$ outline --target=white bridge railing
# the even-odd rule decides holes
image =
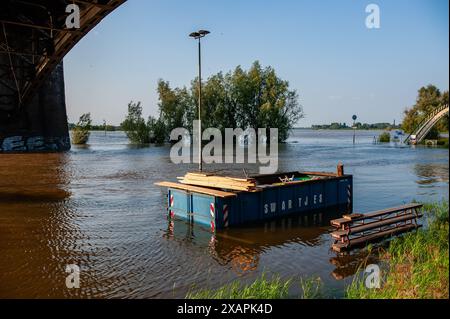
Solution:
[[[411,134],[405,139],[405,143],[409,144],[412,142],[415,144],[420,143],[426,136],[432,128],[444,115],[448,114],[449,110],[449,105],[445,104],[437,108],[425,118]],[[414,140],[412,140],[411,136],[415,136]]]

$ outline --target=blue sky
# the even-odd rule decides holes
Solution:
[[[170,82],[172,86],[187,86],[197,73],[197,48],[195,42],[187,36],[190,32],[203,28],[212,32],[203,42],[203,78],[221,71],[229,71],[240,65],[246,69],[257,59],[264,66],[273,66],[280,77],[289,81],[291,88],[298,91],[305,115],[298,125],[303,127],[332,122],[351,122],[351,116],[356,113],[362,123],[401,121],[404,108],[414,104],[419,87],[432,83],[442,90],[449,90],[449,2],[445,0],[388,0],[384,1],[340,0],[302,1],[294,0],[130,0],[106,18],[82,40],[74,48],[65,58],[65,78],[68,119],[74,123],[82,113],[91,112],[95,124],[106,121],[117,126],[125,117],[129,100],[142,101],[145,115],[156,115],[158,99],[156,91],[157,80],[161,78]],[[366,6],[371,3],[379,4],[381,12],[381,29],[366,29]]]

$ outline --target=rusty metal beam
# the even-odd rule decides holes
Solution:
[[[30,23],[16,22],[14,21],[0,20],[0,23],[19,26],[24,27],[36,29],[53,31],[58,32],[65,32],[76,33],[80,33],[80,31],[76,29],[65,29],[53,28],[48,26],[36,25]]]

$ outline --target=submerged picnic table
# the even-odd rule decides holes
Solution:
[[[417,222],[418,218],[422,217],[421,209],[424,205],[416,203],[410,203],[402,206],[380,210],[364,214],[355,214],[345,215],[341,218],[332,220],[331,224],[336,230],[331,233],[332,238],[335,240],[332,247],[335,251],[339,252],[363,245],[369,242],[381,239],[390,236],[397,235],[421,227]]]

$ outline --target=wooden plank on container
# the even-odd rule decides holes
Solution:
[[[249,190],[249,188],[244,186],[240,187],[240,186],[225,184],[207,182],[203,182],[197,181],[195,182],[183,180],[179,182],[185,185],[191,185],[215,188],[223,189],[227,189],[241,191],[245,191]]]
[[[248,180],[238,180],[233,178],[225,177],[219,177],[215,176],[207,177],[202,177],[186,175],[183,179],[185,180],[202,181],[220,182],[227,183],[233,183],[245,185],[255,185],[256,181]]]
[[[253,178],[246,178],[231,176],[226,176],[218,175],[211,173],[207,173],[203,174],[199,173],[188,173],[184,176],[186,177],[199,178],[220,178],[233,180],[237,181],[248,182],[253,182],[256,180]]]
[[[155,183],[155,185],[177,189],[204,194],[223,198],[232,197],[238,196],[236,195],[238,194],[231,192],[227,192],[208,188],[189,185],[179,184],[181,183],[167,182],[157,182],[159,183]]]
[[[198,179],[192,178],[188,177],[190,178],[184,178],[179,180],[188,183],[199,183],[197,182],[206,183],[232,185],[246,187],[253,187],[257,186],[253,183],[247,182],[239,182],[231,180],[221,179]]]

